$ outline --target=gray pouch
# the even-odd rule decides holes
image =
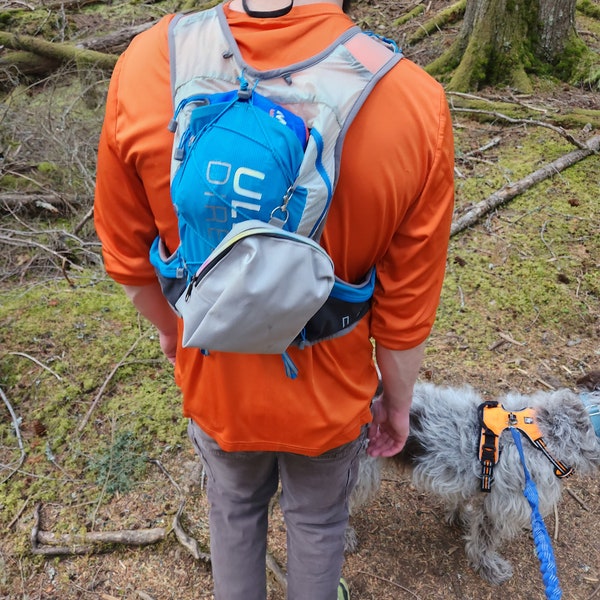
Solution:
[[[310,238],[289,232],[257,220],[248,220],[235,225],[198,270],[186,290],[176,302],[176,309],[184,321],[182,345],[218,351],[243,353],[272,354],[283,353],[311,318],[327,300],[335,281],[333,262],[320,245]]]

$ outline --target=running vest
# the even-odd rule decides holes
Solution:
[[[244,62],[221,6],[209,10],[176,16],[170,24],[169,41],[172,92],[175,112],[170,128],[174,133],[171,167],[171,194],[179,222],[180,246],[172,255],[157,238],[150,253],[166,297],[184,321],[183,345],[230,352],[279,353],[292,344],[302,347],[346,333],[368,312],[375,282],[374,268],[360,282],[345,282],[334,276],[332,262],[318,244],[338,179],[343,140],[353,119],[377,82],[403,57],[392,44],[352,27],[322,52],[305,61],[279,69],[260,72]],[[288,157],[280,158],[276,144],[292,154],[293,174],[284,176],[280,187],[269,185],[274,170],[251,162],[258,150],[243,159],[246,143],[257,142],[271,148],[275,164],[287,162]],[[275,132],[283,141],[275,142],[269,118],[278,120],[283,126]],[[245,290],[250,288],[254,301],[248,305]],[[227,140],[227,148],[218,148],[223,137]],[[246,274],[240,264],[252,263]],[[295,309],[305,298],[309,306]],[[203,135],[208,142],[198,150]],[[229,129],[218,129],[225,120]],[[300,250],[288,250],[292,242]]]

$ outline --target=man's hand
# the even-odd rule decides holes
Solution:
[[[400,452],[406,443],[409,434],[410,418],[410,409],[412,401],[413,388],[418,375],[424,352],[425,342],[415,347],[407,350],[392,350],[376,344],[376,357],[383,387],[383,395],[374,401],[372,406],[373,420],[369,429],[369,445],[367,450],[368,454],[374,457],[390,457]]]
[[[369,427],[368,435],[369,439],[369,443],[367,451],[370,456],[377,457],[389,457],[398,453],[403,449],[409,434],[409,406],[398,409],[390,406],[386,406],[385,397],[374,401],[372,406],[373,420]]]

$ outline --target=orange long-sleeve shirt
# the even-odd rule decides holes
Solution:
[[[226,450],[274,450],[316,455],[356,438],[362,424],[370,421],[369,404],[377,382],[372,356],[371,337],[387,348],[401,350],[415,347],[426,339],[433,325],[443,279],[454,193],[453,174],[454,153],[450,115],[442,87],[408,59],[403,59],[375,88],[348,130],[342,155],[340,176],[321,243],[333,258],[338,276],[355,282],[376,263],[378,279],[371,312],[347,335],[301,350],[292,347],[289,352],[300,373],[294,381],[285,375],[280,356],[213,353],[204,357],[197,349],[177,349],[176,380],[183,393],[183,414],[192,418]],[[159,233],[172,249],[178,245],[177,223],[169,195],[169,176],[172,134],[166,129],[172,113],[167,32],[170,16],[135,39],[116,65],[108,95],[105,120],[99,147],[95,211],[96,228],[102,243],[106,270],[118,283],[137,286],[152,283],[156,277],[148,259],[149,246]],[[336,5],[324,3],[296,6],[287,16],[276,19],[255,19],[224,6],[228,21],[245,61],[261,71],[302,61],[327,47],[353,23]]]

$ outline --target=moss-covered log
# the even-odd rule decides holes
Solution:
[[[104,70],[111,71],[116,63],[118,56],[90,50],[78,48],[70,44],[58,43],[54,43],[30,36],[23,36],[6,32],[0,31],[0,44],[13,50],[26,51],[41,57],[47,60],[54,61],[59,64],[73,62],[80,66],[93,66]]]
[[[467,112],[470,119],[478,120],[482,122],[496,122],[500,121],[511,122],[511,120],[532,121],[538,121],[540,113],[521,103],[514,103],[498,101],[491,101],[449,92],[449,98],[453,112]],[[549,111],[544,114],[543,120],[550,125],[567,129],[580,129],[590,127],[594,130],[600,130],[600,110],[595,110],[576,107],[571,107],[568,112],[557,112]]]
[[[437,14],[431,19],[422,24],[416,32],[407,39],[407,46],[413,45],[430,35],[443,28],[449,24],[457,21],[463,17],[467,4],[467,0],[460,0]],[[410,14],[418,9],[414,9]]]
[[[421,14],[425,11],[425,7],[421,4],[419,4],[407,13],[404,14],[400,17],[394,20],[392,24],[393,27],[398,27],[408,22],[414,18]]]
[[[22,76],[32,77],[43,76],[60,66],[58,62],[47,58],[38,56],[29,52],[21,51],[16,52],[9,52],[0,56],[0,88],[7,88],[12,87],[19,81]]]

